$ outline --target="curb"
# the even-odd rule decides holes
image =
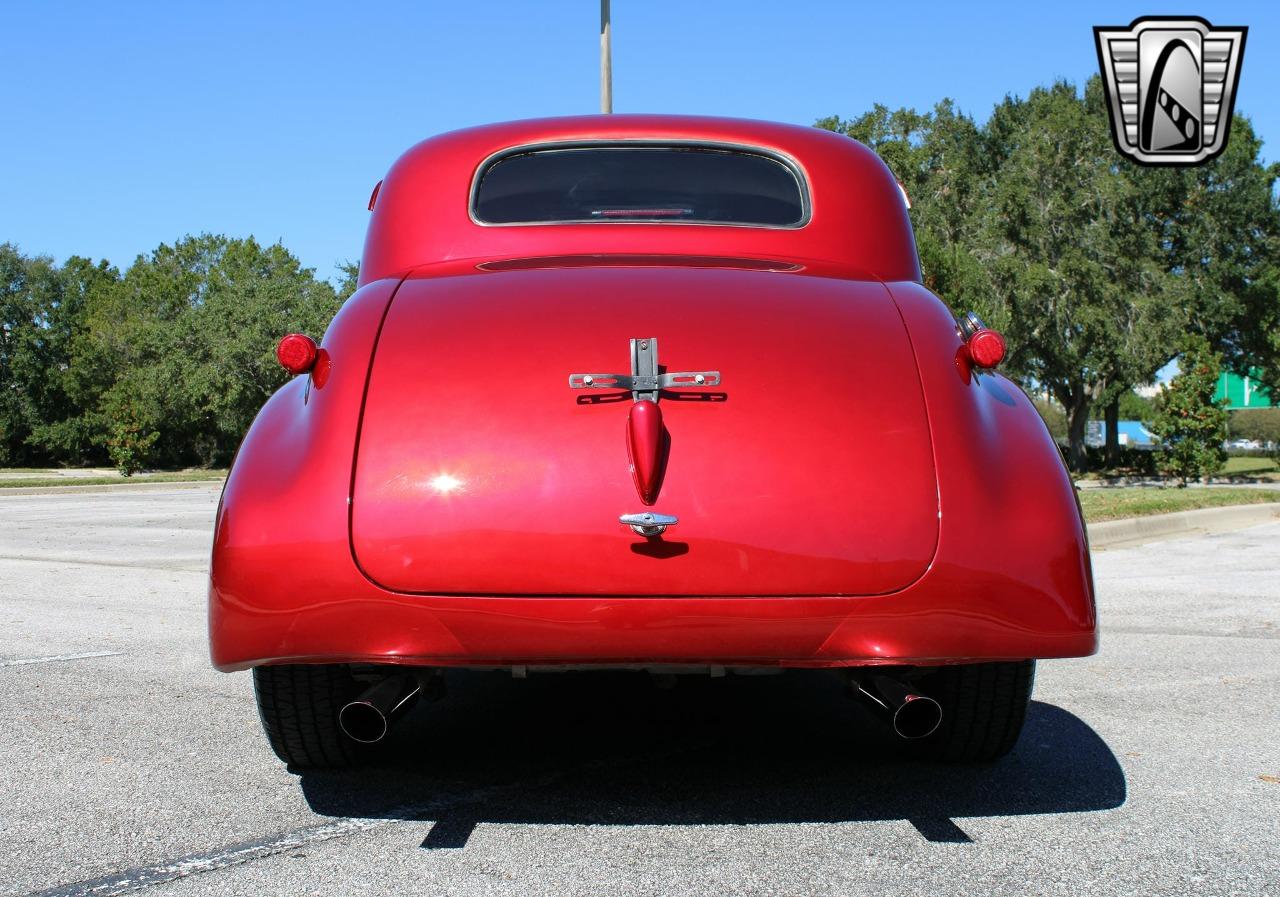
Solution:
[[[1180,536],[1219,533],[1271,522],[1280,519],[1280,503],[1261,503],[1257,504],[1200,509],[1099,522],[1087,526],[1090,548],[1096,550],[1136,546],[1141,544]]]
[[[50,495],[74,493],[78,494],[100,492],[131,491],[153,491],[167,489],[189,490],[205,487],[214,487],[220,490],[225,482],[225,479],[209,480],[156,482],[139,481],[131,483],[111,484],[42,486],[26,487],[0,487],[0,498],[9,495]]]

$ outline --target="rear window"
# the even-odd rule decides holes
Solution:
[[[472,213],[477,221],[488,224],[572,222],[682,222],[787,227],[802,226],[807,213],[805,194],[799,174],[791,164],[766,153],[719,147],[686,145],[638,146],[594,146],[521,150],[496,158],[482,171],[474,191]]]

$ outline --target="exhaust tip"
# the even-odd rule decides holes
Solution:
[[[380,741],[387,735],[393,720],[408,710],[423,689],[419,680],[413,673],[400,673],[385,678],[371,686],[354,700],[344,705],[338,713],[338,724],[343,733],[356,742],[371,744]]]
[[[389,727],[387,717],[368,701],[354,701],[343,706],[339,713],[339,724],[342,730],[349,738],[360,743],[371,744],[382,740],[387,734]]]
[[[942,719],[942,709],[939,702],[914,690],[911,684],[892,674],[853,670],[851,674],[852,683],[857,694],[866,699],[890,723],[895,734],[904,739],[913,740],[927,737],[937,731]]]
[[[905,700],[893,715],[892,722],[895,733],[905,739],[917,739],[929,736],[939,727],[942,717],[941,705],[933,699],[925,696],[911,694],[906,696]]]

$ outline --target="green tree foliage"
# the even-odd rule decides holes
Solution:
[[[110,428],[106,443],[109,457],[118,470],[126,476],[130,476],[147,466],[152,448],[161,436],[159,432],[146,426],[141,422],[138,409],[135,405],[124,403],[115,407],[109,420]]]
[[[1227,151],[1208,165],[1189,168],[1143,168],[1121,158],[1112,147],[1101,82],[1095,76],[1081,94],[1065,82],[1034,90],[1025,98],[1008,97],[981,128],[945,100],[928,113],[879,106],[855,120],[823,119],[817,126],[853,136],[875,149],[903,182],[913,202],[912,215],[926,284],[959,312],[973,309],[1011,338],[1006,371],[1038,391],[1047,390],[1066,412],[1069,455],[1076,469],[1083,467],[1086,422],[1102,406],[1112,432],[1134,384],[1147,383],[1174,355],[1182,333],[1201,333],[1238,368],[1257,366],[1280,381],[1280,209],[1274,196],[1280,166],[1263,167],[1259,159],[1260,144],[1247,119],[1236,117]]]
[[[357,290],[360,266],[360,262],[347,260],[337,265],[340,276],[336,289],[337,300],[344,302]]]
[[[104,263],[98,266],[74,256],[60,269],[47,257],[26,258],[11,243],[0,246],[0,465],[28,464],[45,460],[41,445],[34,437],[50,422],[73,412],[77,398],[70,369],[73,343],[83,328],[83,316],[87,292],[96,282],[113,278],[116,273]],[[65,455],[75,455],[81,446],[74,446]]]
[[[1221,369],[1221,357],[1212,350],[1206,338],[1195,335],[1187,338],[1180,360],[1180,370],[1158,400],[1156,417],[1151,426],[1152,431],[1161,438],[1159,464],[1162,470],[1179,478],[1184,487],[1189,479],[1215,473],[1227,458],[1223,443],[1227,436],[1228,411],[1213,399]]]
[[[279,244],[263,248],[255,241],[204,235],[161,247],[129,268],[110,302],[96,310],[86,352],[114,368],[113,382],[103,395],[99,407],[111,420],[131,420],[145,433],[159,433],[141,456],[145,462],[165,465],[226,463],[264,400],[287,379],[274,358],[274,343],[290,330],[320,334],[338,306],[332,286],[318,280]]]
[[[296,330],[319,336],[340,304],[332,284],[319,280],[281,245],[263,246],[252,240],[203,235],[184,239],[139,258],[122,276],[109,266],[74,258],[58,269],[46,259],[25,259],[11,246],[0,248],[0,278],[5,326],[0,421],[4,435],[1,463],[44,461],[77,463],[109,461],[128,473],[145,467],[225,464],[263,402],[287,377],[274,359],[274,345],[283,334]]]
[[[1139,395],[1135,392],[1130,391],[1119,397],[1118,406],[1120,418],[1126,420],[1135,420],[1145,422],[1153,421],[1156,410],[1155,403],[1152,399]]]
[[[1171,322],[1168,279],[1161,267],[1156,236],[1141,213],[1143,199],[1112,147],[1099,84],[1094,81],[1083,100],[1066,84],[1033,91],[1026,100],[1008,99],[997,108],[987,128],[999,166],[992,189],[984,249],[998,300],[1004,305],[1009,339],[1018,350],[1011,358],[1010,370],[1048,389],[1067,411],[1070,458],[1077,469],[1083,466],[1083,440],[1092,405],[1111,403],[1138,381],[1151,379],[1166,358]]]
[[[96,428],[87,424],[81,409],[92,406],[101,389],[102,373],[76,361],[77,348],[87,337],[90,322],[88,313],[119,281],[119,272],[104,261],[96,263],[73,255],[57,272],[55,293],[57,301],[45,317],[43,335],[50,347],[48,362],[41,375],[41,382],[46,396],[50,397],[26,439],[27,446],[50,462],[73,465],[99,462],[104,459],[104,446],[95,438]]]
[[[1247,118],[1235,116],[1226,150],[1215,161],[1202,166],[1179,168],[1135,168],[1132,175],[1148,199],[1147,214],[1160,235],[1165,267],[1174,273],[1186,330],[1206,336],[1233,369],[1244,370],[1258,366],[1280,383],[1280,252],[1280,207],[1275,200],[1280,165],[1262,166],[1260,156],[1262,144]]]
[[[1256,440],[1265,446],[1272,445],[1273,451],[1280,450],[1280,408],[1257,408],[1255,409],[1242,409],[1229,413],[1228,429],[1230,438]]]
[[[0,245],[0,464],[11,465],[26,460],[25,438],[29,435],[35,415],[32,391],[32,374],[41,372],[37,333],[39,314],[31,286],[33,262],[22,257],[14,246],[8,243]]]
[[[971,118],[956,111],[950,100],[943,100],[929,114],[907,109],[892,111],[878,103],[870,112],[849,121],[831,117],[819,121],[816,126],[851,136],[877,152],[901,182],[912,203],[911,216],[924,273],[925,285],[947,299],[954,310],[976,310],[992,325],[1000,324],[999,310],[991,300],[991,279],[979,253],[988,187],[992,171],[983,134]]]

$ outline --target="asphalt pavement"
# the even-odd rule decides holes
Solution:
[[[644,674],[450,674],[448,698],[416,709],[373,767],[361,771],[295,774],[276,761],[259,730],[248,673],[221,675],[207,666],[204,579],[217,485],[96,493],[0,496],[0,895],[427,894],[439,895],[950,894],[1280,895],[1280,523],[1105,552],[1094,557],[1104,638],[1099,656],[1041,663],[1028,726],[1014,753],[995,765],[965,768],[899,761],[887,736],[826,672],[796,672],[770,677],[681,678],[674,689],[657,688]]]

